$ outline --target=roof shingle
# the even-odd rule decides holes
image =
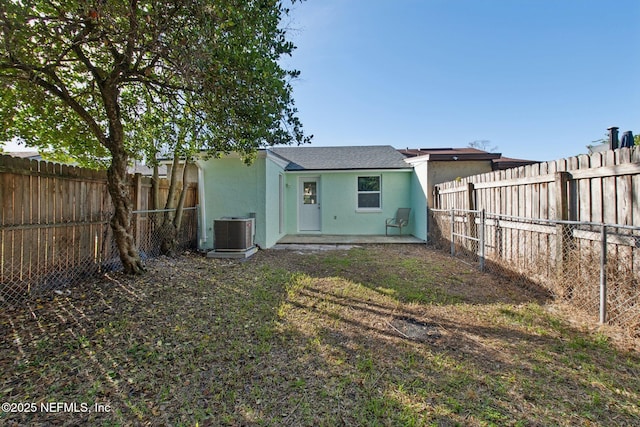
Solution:
[[[284,169],[291,171],[316,170],[347,170],[370,169],[408,169],[412,168],[404,160],[404,156],[391,146],[345,146],[341,147],[273,147],[268,150],[289,163]]]

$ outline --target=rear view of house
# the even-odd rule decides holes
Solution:
[[[492,162],[501,155],[470,149],[439,149],[397,150],[391,146],[344,146],[340,147],[276,147],[260,150],[251,165],[246,165],[240,156],[232,154],[223,157],[196,161],[199,173],[201,228],[200,249],[215,249],[214,220],[227,217],[252,217],[255,228],[255,243],[264,248],[269,248],[285,237],[315,235],[347,235],[384,236],[387,230],[386,220],[393,217],[399,208],[411,208],[408,226],[402,228],[402,234],[412,235],[423,241],[427,239],[427,219],[426,210],[432,196],[432,189],[435,184],[460,177],[492,170]],[[391,233],[401,230],[391,229]]]
[[[201,248],[214,248],[213,220],[224,217],[255,216],[256,243],[262,247],[271,247],[286,235],[312,234],[353,235],[385,235],[385,219],[395,216],[396,209],[403,207],[413,208],[413,167],[405,162],[403,155],[390,146],[361,146],[357,147],[279,147],[260,151],[256,160],[247,167],[239,156],[230,155],[223,158],[197,162],[201,176],[200,182],[205,183],[201,196],[203,234],[201,240]],[[425,228],[417,225],[422,216],[412,214],[410,224],[402,233],[414,234],[416,229]]]

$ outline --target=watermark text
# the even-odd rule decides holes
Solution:
[[[7,413],[87,413],[96,412],[107,413],[112,411],[110,405],[102,403],[95,403],[91,404],[84,402],[42,402],[38,403],[32,402],[3,402],[0,407],[2,412]]]

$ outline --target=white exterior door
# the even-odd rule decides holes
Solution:
[[[299,231],[320,231],[321,227],[320,225],[321,217],[319,190],[319,178],[306,178],[300,178],[299,187]]]

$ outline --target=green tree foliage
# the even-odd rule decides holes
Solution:
[[[299,72],[282,69],[278,59],[294,50],[279,23],[288,11],[279,0],[234,0],[198,1],[50,0],[32,1],[6,0],[0,3],[0,104],[0,140],[19,138],[30,145],[67,154],[84,163],[108,166],[109,191],[116,210],[111,223],[126,273],[139,273],[144,270],[131,234],[131,208],[126,171],[127,162],[133,157],[154,158],[159,151],[187,156],[203,149],[215,154],[237,150],[249,157],[259,146],[309,142],[296,115],[290,82]]]

